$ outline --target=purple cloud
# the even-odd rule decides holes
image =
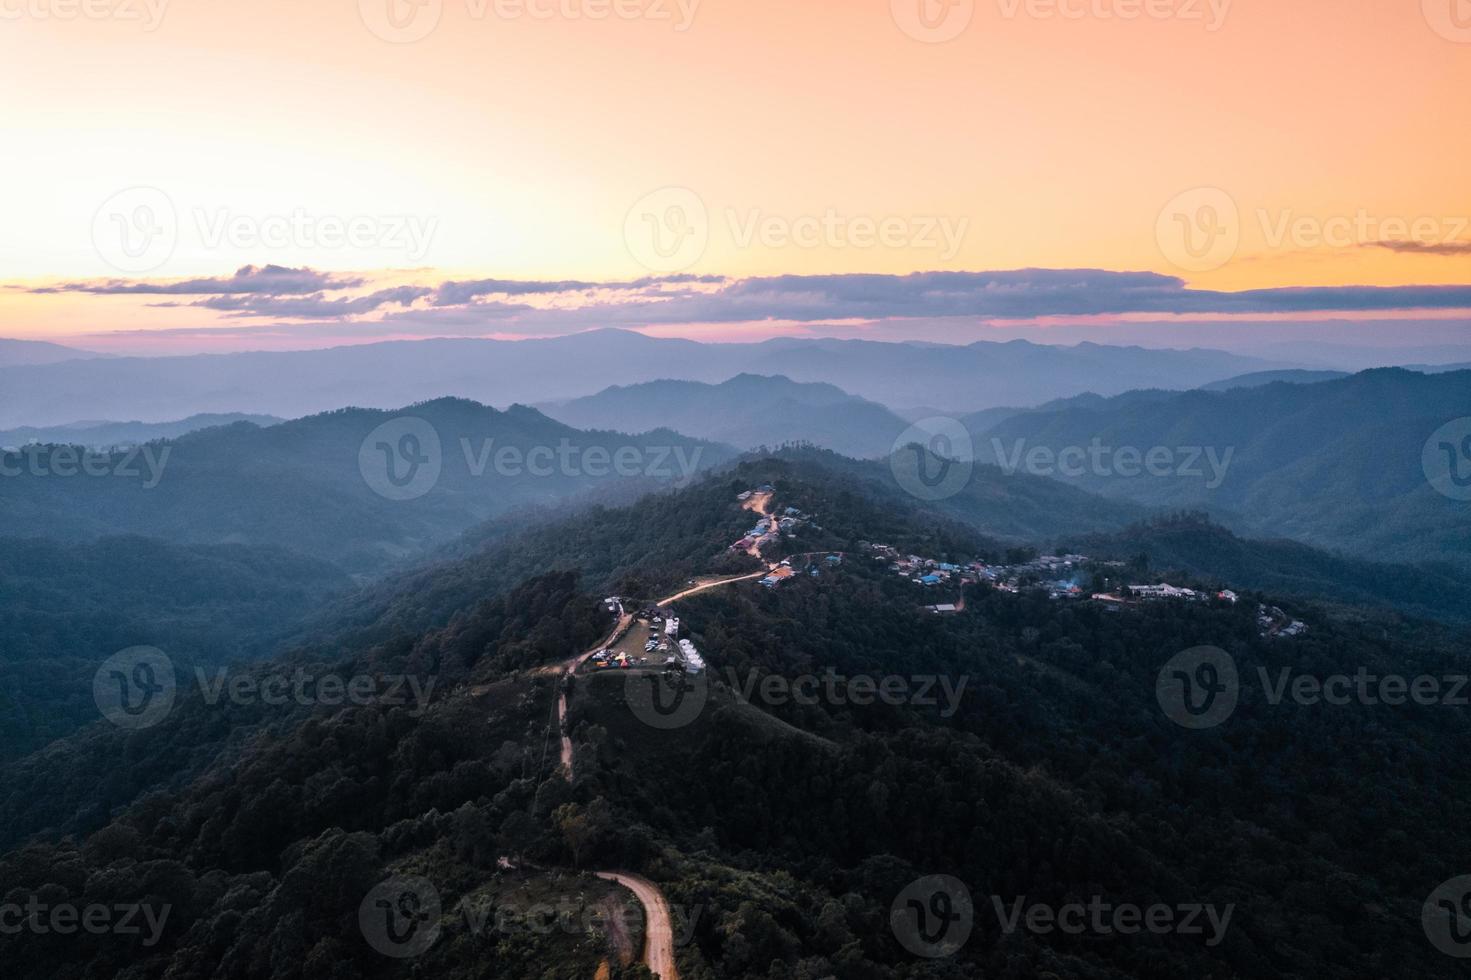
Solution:
[[[107,295],[135,294],[146,295],[254,295],[275,296],[308,294],[328,289],[348,289],[364,286],[365,278],[343,277],[307,268],[291,268],[274,265],[257,266],[245,265],[231,276],[202,278],[173,282],[111,280],[75,282],[33,289],[34,293],[53,293],[74,292]]]
[[[465,281],[446,281],[439,286],[434,301],[434,306],[455,306],[467,304],[482,296],[493,295],[516,296],[551,295],[598,290],[626,290],[641,291],[669,285],[714,284],[725,282],[725,276],[678,274],[674,275],[648,277],[624,282],[604,282],[573,280],[551,281],[488,279]]]
[[[1471,286],[1291,287],[1230,292],[1192,288],[1178,277],[1149,272],[1120,272],[1092,269],[1029,269],[981,272],[921,272],[904,275],[859,274],[787,275],[739,279],[691,275],[655,276],[623,281],[485,279],[402,286],[328,298],[326,290],[351,288],[367,280],[339,278],[309,269],[246,266],[232,277],[167,284],[133,284],[131,288],[90,285],[82,291],[208,295],[188,304],[241,317],[273,318],[283,323],[382,315],[357,322],[364,333],[445,334],[474,335],[476,331],[546,335],[597,328],[780,321],[803,324],[916,320],[1001,320],[1141,314],[1192,316],[1376,312],[1396,310],[1471,310]]]
[[[297,297],[234,295],[216,296],[187,305],[229,312],[237,316],[317,319],[322,318],[337,318],[370,313],[389,305],[408,306],[415,301],[431,294],[433,290],[423,287],[404,286],[380,290],[364,296],[327,299],[320,293]]]

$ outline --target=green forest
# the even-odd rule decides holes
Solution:
[[[314,705],[213,702],[190,688],[160,725],[132,732],[95,724],[6,769],[0,824],[10,829],[0,867],[9,902],[35,895],[82,905],[134,902],[171,911],[158,936],[0,936],[9,975],[28,977],[545,977],[640,974],[620,958],[615,930],[478,928],[466,908],[515,907],[528,895],[583,911],[616,904],[593,871],[618,868],[654,880],[686,922],[676,953],[682,978],[1083,978],[1452,976],[1455,964],[1425,941],[1419,907],[1468,850],[1457,803],[1467,795],[1465,710],[1454,706],[1274,703],[1259,673],[1465,675],[1464,634],[1384,608],[1372,616],[1239,584],[1239,604],[1158,602],[1122,610],[972,585],[958,615],[925,613],[932,594],[859,554],[859,541],[879,541],[944,560],[1001,559],[1009,546],[949,517],[896,501],[799,453],[739,465],[689,489],[518,530],[490,524],[439,561],[343,598],[293,628],[288,652],[233,669],[260,677],[287,670],[434,680],[427,704]],[[733,501],[737,490],[771,479],[778,503],[815,516],[787,552],[845,550],[849,559],[771,590],[746,582],[679,602],[679,616],[711,666],[704,709],[677,731],[649,726],[635,707],[640,688],[619,676],[593,675],[570,685],[571,782],[556,767],[558,663],[595,644],[611,625],[602,595],[664,595],[698,573],[749,571],[753,560],[724,550],[751,520]],[[1004,925],[1016,901],[1055,907],[1085,902],[1233,910],[1222,934],[1075,935]],[[1225,724],[1199,732],[1176,726],[1157,702],[1156,675],[1176,653],[1205,644],[1228,653],[1242,677],[1239,705]],[[438,941],[411,961],[384,957],[364,942],[358,912],[365,895],[388,875],[420,875],[438,890]],[[968,941],[947,958],[916,957],[890,922],[893,903],[914,880],[940,873],[964,883],[974,908]],[[855,678],[927,678],[960,695],[951,704],[857,702]],[[801,704],[750,696],[769,678],[796,678],[836,674],[839,695]],[[1310,627],[1303,636],[1263,638],[1255,620],[1258,601],[1283,605]]]

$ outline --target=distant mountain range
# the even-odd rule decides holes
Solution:
[[[0,368],[15,366],[31,366],[49,364],[70,360],[103,357],[101,355],[47,342],[9,339],[0,338]]]
[[[912,493],[923,483],[915,479],[921,463],[926,473],[942,472],[944,461],[926,450],[919,458],[911,445],[882,460],[855,460],[824,450],[797,448],[777,453],[778,458],[804,466],[813,466],[861,485],[890,510],[901,505],[918,506],[969,526],[1000,545],[1038,544],[1073,535],[1117,531],[1149,515],[1147,509],[1122,500],[1109,500],[1050,479],[1022,474],[1007,475],[995,466],[976,466],[946,495],[934,500]]]
[[[493,448],[555,446],[563,439],[612,451],[631,440],[608,430],[677,429],[631,441],[677,446],[707,468],[754,447],[807,442],[851,457],[883,458],[907,427],[904,418],[868,397],[874,389],[915,404],[942,404],[967,382],[975,401],[1027,389],[1040,399],[1032,409],[1020,397],[961,417],[985,480],[939,509],[982,507],[994,520],[993,531],[1014,537],[1113,527],[1164,509],[1202,510],[1243,535],[1288,539],[1372,559],[1411,562],[1442,559],[1471,567],[1471,542],[1462,506],[1429,487],[1420,462],[1426,439],[1443,423],[1471,415],[1471,372],[1380,369],[1346,377],[1298,370],[1238,371],[1243,360],[1214,352],[1039,346],[1022,342],[960,346],[781,339],[761,344],[711,345],[602,331],[541,342],[433,341],[286,354],[247,354],[205,358],[96,359],[0,370],[1,414],[32,398],[49,399],[47,412],[96,417],[108,399],[244,399],[243,391],[293,404],[316,402],[382,374],[388,394],[439,385],[450,365],[467,388],[536,389],[548,414],[516,405],[503,413],[463,399],[439,399],[414,409],[443,433],[444,472],[429,495],[391,506],[364,483],[357,454],[366,435],[396,415],[364,408],[324,413],[263,429],[243,422],[182,436],[170,444],[167,479],[147,493],[104,495],[97,480],[0,479],[0,502],[16,526],[72,538],[107,533],[157,534],[184,543],[259,543],[302,549],[359,573],[426,548],[515,507],[569,501],[585,494],[629,494],[676,476],[614,480],[562,475],[486,479],[469,474]],[[0,434],[0,444],[40,439],[107,444],[168,433],[155,423],[128,423],[137,429],[99,434],[79,425]],[[783,365],[781,374],[738,373],[705,380],[658,380],[734,360]],[[1112,457],[1117,449],[1171,452],[1170,473],[1157,477]],[[1130,365],[1126,377],[1174,370],[1168,384],[1108,393],[1120,383],[1106,364]],[[1109,457],[1073,472],[1056,454],[1096,446]],[[1054,499],[1060,481],[1110,501]],[[596,387],[597,394],[554,402],[546,397],[575,386]],[[346,528],[358,525],[383,531],[371,549]],[[1021,494],[996,492],[1020,474],[1036,477]],[[1096,388],[1048,400],[1041,395],[1073,384]],[[229,418],[189,417],[171,426],[206,425]],[[845,377],[853,387],[803,376],[805,372]],[[208,387],[197,381],[203,368],[222,374]],[[610,387],[604,382],[649,374],[655,378]],[[1098,520],[1050,519],[1049,509]],[[1011,370],[1003,386],[987,380]]]
[[[1295,383],[1314,383],[1339,379],[1350,376],[1349,372],[1325,370],[1281,370],[1277,371],[1257,372],[1210,383],[1200,386],[1201,390],[1220,391],[1242,388],[1258,387],[1276,382]],[[1436,373],[1427,370],[1422,373]]]
[[[1429,374],[1471,370],[1471,361],[1445,364],[1417,364],[1403,365],[1407,369]]]
[[[69,425],[46,427],[29,427],[0,431],[0,448],[11,448],[34,443],[51,443],[77,445],[93,448],[135,445],[157,439],[168,439],[203,429],[243,422],[263,427],[279,423],[281,419],[274,416],[231,414],[202,414],[175,421],[155,423],[131,422],[80,422]]]
[[[1023,414],[1055,412],[1072,409],[1093,410],[1109,405],[1138,404],[1166,401],[1179,392],[1160,389],[1145,389],[1126,392],[1109,398],[1090,392],[1050,401],[1034,407],[1024,407],[1016,406],[991,408],[961,416],[958,420],[974,436],[981,435],[1010,418]]]
[[[1012,415],[973,435],[977,457],[1009,472],[1048,476],[1108,497],[1150,507],[1201,509],[1245,534],[1285,538],[1381,560],[1414,562],[1442,558],[1471,567],[1471,528],[1464,503],[1442,496],[1430,486],[1421,461],[1426,441],[1441,425],[1471,415],[1471,371],[1424,375],[1400,369],[1377,369],[1342,379],[1309,384],[1278,383],[1219,392],[1145,393]],[[1147,469],[1143,463],[1152,451],[1158,453]]]
[[[863,458],[887,455],[909,424],[883,406],[849,394],[830,384],[794,382],[787,378],[743,374],[717,385],[686,381],[666,380],[606,389],[598,394],[543,408],[547,414],[576,428],[609,428],[626,432],[639,432],[665,425],[695,437],[726,443],[742,449],[777,446],[793,442],[809,442],[848,456]]]
[[[604,330],[557,338],[516,341],[456,339],[393,342],[310,351],[195,355],[184,357],[115,357],[0,368],[0,428],[70,424],[80,418],[160,421],[198,414],[241,412],[296,418],[348,405],[387,408],[445,396],[461,396],[489,404],[538,403],[584,397],[616,384],[640,384],[670,377],[715,384],[742,373],[785,376],[795,381],[830,383],[853,395],[895,407],[932,404],[949,413],[1006,405],[1032,405],[1089,391],[1108,396],[1139,388],[1189,388],[1250,372],[1296,366],[1208,350],[1166,350],[1081,344],[1069,347],[983,341],[965,346],[782,338],[754,344],[703,344],[687,340],[653,338],[629,331]]]
[[[1181,392],[1177,389],[1155,388],[1132,390],[1108,398],[1091,391],[1069,397],[1055,399],[1036,406],[1006,406],[990,408],[962,416],[960,420],[971,433],[978,435],[1010,418],[1027,413],[1057,412],[1071,409],[1094,410],[1169,401]],[[1351,377],[1348,372],[1287,369],[1278,371],[1254,372],[1198,386],[1197,391],[1219,391],[1259,387],[1277,382],[1301,384],[1309,384]],[[1440,373],[1425,368],[1421,373]]]
[[[10,531],[74,541],[116,533],[157,536],[176,544],[237,544],[286,548],[359,574],[376,575],[396,560],[416,555],[487,519],[519,508],[548,505],[583,495],[613,500],[690,480],[699,471],[732,458],[732,449],[663,430],[635,436],[576,430],[523,405],[500,411],[466,400],[442,399],[393,412],[348,408],[262,428],[245,422],[199,431],[136,450],[89,458],[93,476],[85,472],[76,449],[27,450],[0,457],[9,472],[0,482],[0,507]]]
[[[933,405],[948,412],[973,411],[1004,405],[1031,405],[1088,392],[1111,395],[1142,388],[1185,389],[1240,374],[1289,366],[1212,350],[1167,350],[1082,343],[1070,346],[1039,345],[1025,341],[979,342],[963,346],[827,340],[801,341],[771,341],[775,349],[761,373],[778,373],[799,381],[826,381],[855,394],[898,408],[915,405]]]

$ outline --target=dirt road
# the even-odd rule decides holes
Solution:
[[[770,568],[746,575],[730,577],[709,582],[690,588],[659,601],[657,605],[662,608],[687,597],[711,589],[737,582],[753,580],[770,574]]]
[[[646,932],[643,962],[659,980],[679,980],[674,955],[674,932],[668,904],[661,892],[654,884],[638,876],[615,872],[596,872],[599,878],[618,883],[633,892],[644,908],[646,919]]]
[[[748,574],[712,580],[681,591],[657,602],[658,607],[663,608],[695,594],[730,584],[763,578],[779,566],[772,562],[766,569]],[[570,678],[581,665],[599,650],[611,646],[632,624],[634,614],[624,611],[620,603],[620,615],[618,625],[602,643],[565,661],[563,674]],[[573,746],[566,727],[567,707],[567,696],[564,688],[558,695],[558,724],[561,747],[561,764],[565,777],[570,781],[573,775]],[[770,494],[753,496],[744,506],[764,514],[771,498]],[[800,558],[815,554],[826,554],[830,552],[814,552],[790,557]]]
[[[741,505],[743,509],[753,511],[772,521],[772,531],[758,539],[746,550],[748,554],[759,559],[761,555],[761,544],[780,536],[776,532],[775,521],[771,514],[769,508],[774,493],[755,493]]]
[[[631,626],[633,618],[631,613],[623,612],[620,604],[620,615],[618,624],[602,643],[570,659],[565,665],[565,675],[568,679],[574,674],[577,668],[599,650],[611,645]],[[566,729],[567,705],[567,695],[565,687],[558,694],[558,724],[561,746],[561,765],[568,781],[572,779],[573,745]]]

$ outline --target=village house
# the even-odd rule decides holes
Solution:
[[[1154,585],[1128,586],[1130,593],[1137,598],[1144,599],[1178,599],[1195,600],[1201,595],[1192,589],[1175,587],[1166,583]]]

